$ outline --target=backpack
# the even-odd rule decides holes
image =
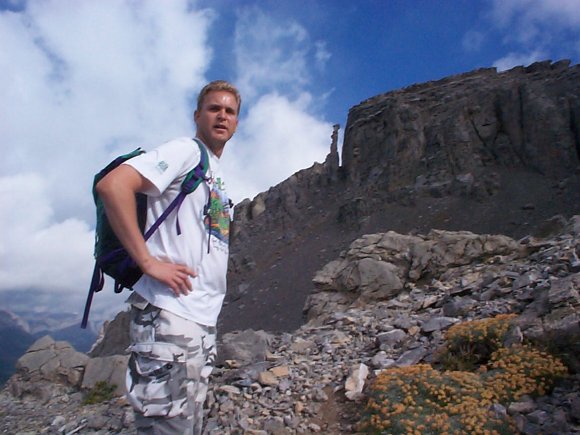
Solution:
[[[115,159],[94,176],[92,192],[96,208],[96,223],[94,252],[95,264],[88,295],[80,328],[86,329],[90,308],[94,294],[102,290],[104,285],[104,273],[114,279],[114,293],[120,293],[125,288],[132,290],[133,285],[141,278],[143,273],[131,258],[118,239],[111,227],[105,212],[104,204],[96,191],[96,185],[106,175],[121,164],[134,157],[146,153],[140,147],[131,152],[120,156]],[[186,196],[194,191],[203,181],[207,181],[206,173],[209,167],[209,159],[205,147],[196,139],[201,154],[200,161],[186,176],[176,197],[162,214],[146,232],[145,228],[147,209],[147,195],[140,193],[136,193],[138,224],[146,242],[168,216],[175,210],[177,212]],[[180,234],[179,220],[177,220],[177,233]]]

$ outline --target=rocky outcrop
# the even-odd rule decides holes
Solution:
[[[51,393],[45,390],[43,383],[55,383],[77,388],[81,383],[84,367],[89,359],[87,355],[77,352],[68,342],[56,342],[49,336],[45,336],[34,343],[16,363],[16,369],[20,376],[16,378],[11,378],[8,387],[14,395],[19,396],[30,394],[43,397]]]
[[[526,238],[519,241],[500,235],[479,235],[467,232],[433,231],[426,235],[403,235],[392,232],[365,236],[353,242],[348,250],[318,273],[313,280],[315,289],[305,306],[309,321],[292,334],[279,334],[272,339],[272,353],[264,360],[241,368],[225,366],[216,372],[215,386],[210,393],[208,429],[212,433],[233,433],[240,428],[257,433],[303,433],[316,432],[334,434],[354,433],[357,410],[349,401],[364,399],[364,387],[374,375],[382,370],[426,362],[435,364],[447,330],[453,324],[509,313],[517,314],[516,326],[509,339],[514,343],[529,341],[558,353],[566,361],[573,375],[556,387],[550,396],[537,398],[525,397],[502,410],[513,418],[519,433],[580,433],[580,379],[579,375],[580,335],[580,263],[578,257],[580,250],[579,216],[575,216],[560,235],[550,239]],[[360,266],[371,259],[372,266]]]
[[[89,350],[88,355],[94,358],[99,357],[105,357],[117,355],[128,355],[127,349],[129,345],[129,331],[130,313],[128,310],[118,313],[112,321],[106,321],[103,325],[92,348]]]
[[[340,259],[327,264],[313,279],[316,288],[323,290],[333,290],[344,293],[356,292],[357,297],[367,301],[386,299],[393,297],[400,293],[408,282],[413,282],[439,275],[450,268],[470,264],[475,261],[483,261],[497,255],[518,255],[520,249],[517,243],[508,237],[499,235],[478,235],[468,232],[450,232],[433,230],[426,236],[401,235],[392,231],[385,234],[368,235],[352,243],[349,250]]]
[[[580,372],[580,266],[579,215],[570,220],[566,234],[550,240],[526,238],[518,242],[505,236],[477,235],[466,232],[431,231],[427,236],[411,236],[392,233],[368,235],[353,242],[348,251],[317,273],[313,280],[316,289],[306,301],[305,310],[311,323],[324,324],[337,312],[379,301],[413,298],[415,309],[431,314],[423,318],[418,317],[413,323],[425,331],[440,323],[449,326],[460,319],[488,317],[504,312],[519,313],[518,322],[525,338],[542,345],[561,350],[568,357],[568,364],[575,372]],[[433,318],[432,312],[440,312],[441,318]],[[397,322],[395,317],[389,323]]]

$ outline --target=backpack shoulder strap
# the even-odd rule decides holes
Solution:
[[[204,181],[208,180],[206,174],[209,168],[209,157],[204,145],[196,139],[194,139],[200,150],[200,161],[193,169],[189,171],[181,185],[181,190],[175,198],[163,213],[152,226],[148,229],[144,235],[145,240],[148,240],[151,235],[155,232],[160,225],[167,217],[174,210],[178,211],[182,203],[186,196],[196,190],[197,187]],[[181,234],[178,218],[177,221],[177,233]]]
[[[206,174],[209,168],[209,157],[206,149],[204,145],[196,138],[193,139],[197,144],[199,148],[200,152],[200,160],[198,164],[190,171],[189,171],[181,185],[181,190],[186,194],[192,193],[202,182],[207,180]]]

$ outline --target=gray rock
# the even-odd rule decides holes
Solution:
[[[381,351],[371,358],[371,366],[376,369],[384,369],[392,366],[395,364],[395,360],[392,359],[387,356],[386,352],[382,351]]]
[[[570,400],[570,415],[573,420],[578,423],[580,423],[580,394],[576,393]]]
[[[430,319],[426,322],[422,324],[421,329],[425,332],[429,333],[430,332],[438,331],[449,328],[451,326],[459,322],[459,319],[450,317],[435,317]]]
[[[106,321],[103,325],[96,340],[88,354],[91,357],[103,357],[115,355],[127,355],[130,342],[129,333],[130,311],[127,310],[119,312],[112,321]]]
[[[395,365],[398,366],[407,366],[416,364],[420,362],[427,354],[427,350],[423,348],[418,348],[410,350],[405,352],[396,360]]]
[[[452,317],[465,316],[477,303],[473,298],[469,297],[455,297],[443,305],[442,309],[443,313],[446,317]]]
[[[368,370],[367,365],[378,371],[431,361],[444,341],[444,329],[457,322],[494,316],[500,313],[522,311],[503,344],[509,345],[521,342],[523,338],[565,346],[572,361],[574,345],[578,327],[575,273],[565,266],[571,246],[576,246],[574,239],[562,236],[533,247],[535,242],[528,241],[528,255],[519,254],[482,262],[478,258],[467,264],[449,264],[428,282],[407,281],[403,289],[393,299],[368,301],[358,298],[350,304],[320,306],[319,320],[302,326],[292,333],[270,334],[262,341],[263,360],[243,366],[233,359],[215,369],[208,395],[206,434],[235,433],[241,429],[246,433],[326,433],[334,435],[354,432],[352,421],[347,421],[348,407],[341,406],[345,398],[364,401]],[[132,412],[121,398],[97,405],[84,413],[78,388],[66,383],[55,384],[43,378],[55,370],[84,369],[83,386],[94,385],[98,379],[112,383],[113,372],[124,378],[124,367],[116,372],[114,362],[127,356],[90,358],[82,368],[83,360],[65,343],[43,338],[32,347],[37,354],[23,359],[21,369],[0,395],[0,407],[7,410],[5,415],[26,416],[19,419],[36,419],[39,433],[55,420],[61,426],[51,428],[66,433],[85,430],[94,432],[133,433]],[[580,378],[573,375],[544,398],[524,397],[507,408],[496,403],[490,410],[497,415],[511,414],[520,433],[574,433],[578,420]],[[428,247],[443,237],[452,240],[455,247],[486,239],[467,234],[436,234],[433,238],[400,238],[392,234],[360,238],[342,258],[346,266],[363,258],[387,258],[401,262],[398,270],[405,269],[404,260],[411,251],[403,247],[402,240]],[[442,316],[444,304],[451,296],[455,300],[466,299],[471,307],[467,312],[458,312],[457,317]],[[490,301],[479,299],[468,293],[481,291],[484,282],[499,286],[497,297]],[[535,282],[513,289],[513,283],[519,276],[542,276],[542,283]],[[37,416],[26,407],[28,402],[40,409],[50,409],[59,419]],[[225,338],[235,345],[240,337],[251,337],[238,342],[254,342],[257,334],[245,331]],[[441,244],[435,255],[427,254],[430,259],[446,257],[447,250]],[[13,427],[0,422],[0,429],[7,433],[19,433]],[[335,412],[334,422],[324,421],[330,411]],[[432,263],[423,263],[432,272],[440,269]],[[338,294],[332,291],[317,291],[318,296]],[[529,298],[522,298],[521,293],[533,290]],[[17,397],[7,397],[10,391],[17,392]],[[449,254],[445,263],[456,254]]]
[[[252,364],[251,363],[265,360],[269,342],[271,339],[271,335],[263,331],[246,330],[246,331],[235,332],[227,334],[224,334],[218,347],[219,364],[223,364],[223,361],[230,360],[236,360],[242,365]]]
[[[93,389],[98,382],[104,382],[115,387],[115,394],[120,396],[125,394],[125,380],[128,360],[130,356],[116,355],[111,356],[92,358],[87,362],[81,387],[86,390]]]
[[[513,414],[517,413],[522,414],[528,414],[536,410],[536,405],[533,400],[523,400],[509,404],[508,410],[507,410],[509,414]]]
[[[402,342],[406,338],[407,334],[403,330],[399,329],[394,330],[385,332],[377,335],[377,339],[380,344],[385,344],[389,346],[394,346]]]
[[[86,363],[89,359],[87,355],[76,351],[71,345],[65,342],[55,342],[50,336],[45,336],[36,341],[16,363],[16,367],[17,373],[25,374],[31,379],[63,383],[67,385],[77,386],[80,382],[82,378],[82,372]]]

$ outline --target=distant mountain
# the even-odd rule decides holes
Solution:
[[[35,338],[39,338],[45,335],[49,335],[56,341],[67,341],[78,351],[85,353],[89,351],[96,340],[97,335],[92,330],[86,329],[81,329],[78,324],[78,321],[74,324],[62,329],[50,331],[41,331],[34,334]]]
[[[23,355],[26,350],[36,339],[30,333],[26,331],[22,320],[12,312],[5,310],[0,310],[0,386],[13,374],[15,363],[19,357]]]

